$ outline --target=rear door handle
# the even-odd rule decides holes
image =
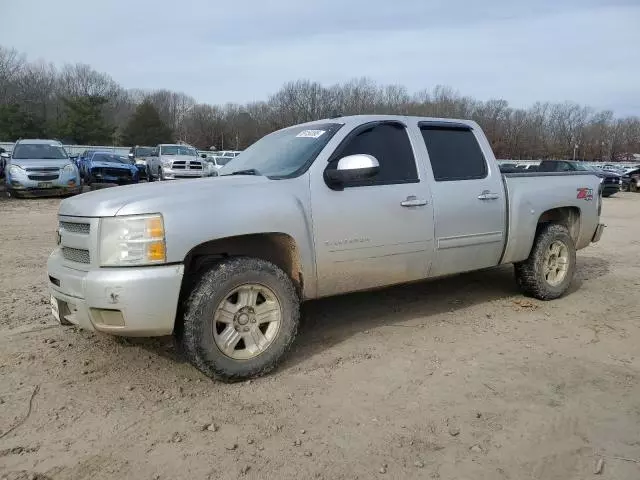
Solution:
[[[427,200],[421,199],[416,198],[418,197],[412,196],[408,196],[407,199],[401,202],[401,206],[406,207],[410,207],[423,206],[428,204]]]
[[[489,192],[491,191],[485,190],[478,197],[479,200],[495,200],[500,198],[498,194],[494,193]]]

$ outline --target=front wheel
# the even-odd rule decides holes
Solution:
[[[534,242],[529,258],[514,265],[517,284],[524,293],[541,300],[550,300],[558,298],[566,292],[570,285],[575,273],[576,263],[576,252],[573,240],[566,226],[557,224],[548,224],[541,227]]]
[[[220,261],[203,275],[191,293],[185,305],[181,343],[183,351],[192,364],[208,376],[228,382],[258,377],[274,369],[288,350],[296,335],[299,321],[299,299],[291,279],[278,266],[263,260],[245,257],[237,257]]]

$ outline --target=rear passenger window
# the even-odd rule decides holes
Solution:
[[[427,148],[435,180],[440,181],[468,180],[485,178],[487,174],[487,165],[481,149],[472,131],[467,129],[456,128],[421,126],[421,132]]]
[[[411,183],[418,182],[418,178],[415,159],[410,141],[404,126],[399,124],[391,123],[377,124],[356,134],[337,152],[336,161],[331,163],[327,168],[336,168],[338,159],[349,155],[360,154],[368,154],[374,156],[380,164],[380,172],[375,176],[366,180],[352,183],[346,186],[384,185],[389,184]]]

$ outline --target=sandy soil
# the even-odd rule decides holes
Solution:
[[[0,453],[0,478],[101,479],[369,479],[373,478],[487,480],[516,479],[639,479],[640,463],[613,458],[640,459],[640,195],[623,193],[605,201],[604,218],[608,226],[602,241],[578,253],[578,273],[569,296],[546,304],[519,296],[509,267],[473,273],[438,281],[307,303],[300,336],[285,364],[269,377],[231,386],[210,381],[178,357],[169,339],[131,341],[106,337],[55,325],[49,313],[45,261],[53,246],[58,200],[0,200]],[[10,433],[9,428],[25,417],[35,389],[30,416]],[[599,476],[593,472],[599,458],[605,459]]]

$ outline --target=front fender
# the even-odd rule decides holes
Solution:
[[[316,286],[316,274],[312,230],[309,213],[309,190],[303,179],[293,179],[286,181],[273,181],[264,186],[239,191],[223,196],[213,195],[208,204],[179,201],[175,207],[166,212],[162,212],[164,218],[167,248],[167,261],[172,262],[183,262],[189,253],[198,246],[211,241],[245,235],[271,233],[285,234],[293,238],[299,251],[302,271],[305,281],[305,296],[315,296]]]

